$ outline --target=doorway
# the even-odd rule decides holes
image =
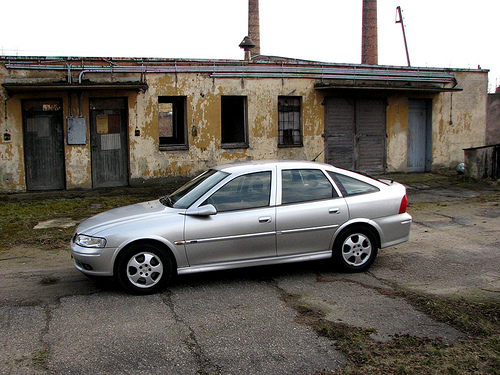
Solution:
[[[90,100],[91,144],[91,148],[92,180],[94,188],[128,186],[127,127],[127,98],[95,98]]]
[[[331,97],[325,99],[325,128],[326,162],[342,168],[376,174],[381,174],[385,172],[386,160],[386,101],[382,99],[348,98],[335,98]]]
[[[408,172],[427,172],[431,170],[432,164],[432,125],[431,100],[425,99],[409,99],[408,104],[408,141],[407,160],[408,158],[407,169]]]
[[[24,151],[26,180],[27,191],[52,190],[61,190],[65,189],[65,167],[63,121],[62,104],[60,100],[54,100],[27,100],[22,102],[23,116]]]

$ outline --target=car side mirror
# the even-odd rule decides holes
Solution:
[[[208,216],[217,214],[217,211],[215,207],[211,204],[207,204],[196,208],[191,208],[186,211],[186,215],[195,216]]]

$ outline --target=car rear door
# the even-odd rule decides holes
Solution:
[[[185,246],[190,266],[196,266],[228,262],[251,260],[276,256],[276,244],[275,209],[274,204],[276,187],[272,177],[273,171],[268,170],[241,175],[232,179],[199,205],[212,204],[217,210],[217,214],[208,216],[186,216],[185,227]]]
[[[321,252],[331,250],[333,236],[339,226],[348,220],[349,214],[345,200],[339,196],[337,191],[323,172],[319,169],[278,169],[278,203],[276,211],[277,239],[277,250],[278,256],[283,256]]]

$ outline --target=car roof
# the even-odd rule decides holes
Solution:
[[[258,161],[255,160],[251,161],[236,162],[222,165],[212,168],[214,169],[230,173],[238,173],[246,171],[257,170],[273,167],[279,165],[283,168],[321,168],[334,169],[336,168],[328,164],[321,163],[309,161],[287,160],[260,160]]]
[[[378,186],[387,184],[370,176],[364,175],[354,171],[351,171],[336,167],[329,164],[317,162],[301,160],[254,160],[252,161],[243,161],[224,164],[214,167],[213,169],[225,172],[231,174],[237,174],[255,171],[268,170],[279,165],[282,169],[322,169],[332,171],[364,181]]]

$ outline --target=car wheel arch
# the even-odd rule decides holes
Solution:
[[[113,274],[116,275],[117,273],[117,268],[119,264],[120,258],[123,254],[125,254],[128,249],[134,246],[145,244],[150,245],[157,247],[165,253],[169,257],[172,264],[172,270],[175,276],[177,273],[177,266],[178,262],[172,249],[168,245],[161,241],[154,239],[148,239],[137,239],[126,244],[122,247],[119,250],[115,255],[113,263]]]
[[[372,222],[368,221],[352,221],[345,224],[337,230],[333,239],[331,247],[333,251],[337,242],[339,238],[341,238],[342,234],[351,229],[355,227],[361,227],[370,231],[374,237],[376,241],[377,248],[381,248],[381,235],[379,230],[376,225]]]

